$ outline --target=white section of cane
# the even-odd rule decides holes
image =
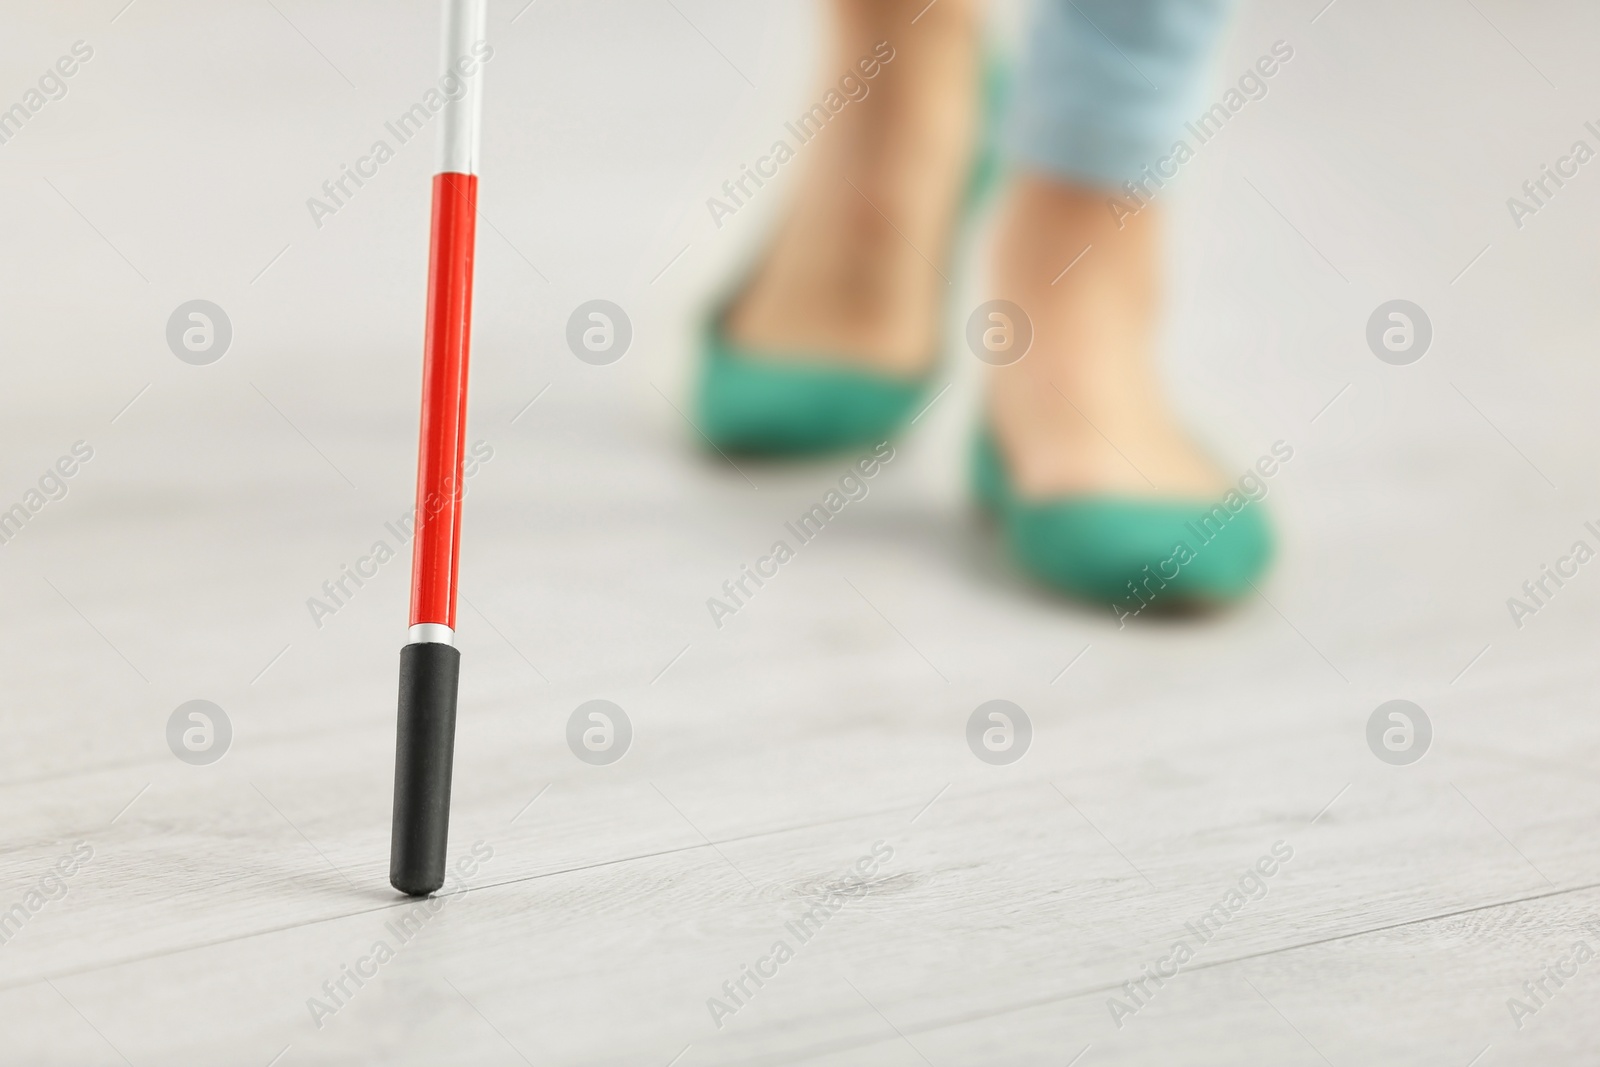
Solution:
[[[439,173],[478,174],[480,153],[483,88],[483,66],[494,53],[487,41],[487,0],[448,0],[444,8],[443,45],[440,75],[448,88],[454,79],[464,87],[464,92],[446,104],[441,117]]]

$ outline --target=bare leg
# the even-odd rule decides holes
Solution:
[[[948,297],[948,250],[970,163],[976,112],[980,4],[975,0],[941,0],[929,8],[926,0],[833,0],[834,39],[821,81],[833,86],[883,41],[893,48],[893,58],[871,82],[868,96],[850,104],[812,141],[798,148],[804,172],[786,217],[761,267],[730,313],[727,329],[736,344],[789,359],[808,355],[910,377],[927,369],[935,354],[944,300]]]
[[[1023,176],[1014,188],[997,242],[993,282],[998,296],[1016,302],[1030,316],[1036,333],[1030,351],[1019,363],[992,372],[987,407],[992,429],[1020,493],[1036,498],[1094,492],[1212,498],[1225,488],[1225,480],[1182,429],[1164,400],[1151,349],[1158,308],[1160,211],[1155,206],[1145,209],[1119,229],[1107,208],[1106,194],[1050,179]],[[1093,246],[1064,276],[1059,272],[1087,246]]]

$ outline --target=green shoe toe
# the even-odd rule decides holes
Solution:
[[[719,450],[790,457],[880,443],[904,428],[923,401],[938,360],[930,357],[928,373],[913,379],[878,374],[836,361],[784,357],[780,352],[751,352],[730,342],[721,324],[730,300],[710,318],[703,332],[696,404],[698,428]],[[999,182],[1002,166],[996,137],[1011,78],[1008,64],[996,53],[985,62],[981,88],[980,139],[962,203],[959,230],[965,230]]]
[[[902,379],[832,363],[808,360],[786,360],[746,353],[729,343],[720,326],[713,324],[706,332],[697,401],[699,428],[716,447],[725,451],[779,455],[817,453],[882,442],[896,432],[913,416],[929,378]]]
[[[1161,612],[1225,603],[1246,594],[1273,557],[1273,537],[1262,507],[1247,500],[1234,511],[1221,502],[1162,500],[1100,495],[1033,502],[1016,496],[992,441],[985,435],[979,439],[975,460],[975,487],[978,497],[998,514],[1009,551],[1024,570],[1052,587],[1085,600],[1111,604],[1121,618],[1148,609]]]

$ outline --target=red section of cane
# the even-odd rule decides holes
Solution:
[[[446,172],[434,177],[428,300],[422,400],[410,625],[433,623],[455,628],[463,479],[476,211],[478,176]]]

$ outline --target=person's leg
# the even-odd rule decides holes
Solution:
[[[1042,0],[1027,69],[1020,87],[1012,148],[1020,173],[1001,223],[992,274],[995,295],[1023,307],[1035,327],[1031,351],[1019,363],[993,371],[987,407],[991,428],[1019,492],[1033,498],[1089,493],[1205,497],[1217,495],[1226,482],[1177,423],[1163,395],[1152,351],[1159,306],[1160,207],[1152,203],[1133,214],[1112,212],[1111,195],[1134,203],[1120,187],[1172,152],[1187,120],[1199,112],[1210,53],[1232,3],[1227,0]]]
[[[869,95],[848,105],[818,136],[798,149],[805,170],[785,219],[752,280],[731,309],[726,324],[730,339],[750,351],[784,359],[811,358],[845,362],[908,378],[927,370],[934,356],[948,283],[948,251],[971,160],[977,104],[980,0],[850,0],[833,0],[833,39],[817,92],[818,98],[885,42],[894,56],[869,83]]]

